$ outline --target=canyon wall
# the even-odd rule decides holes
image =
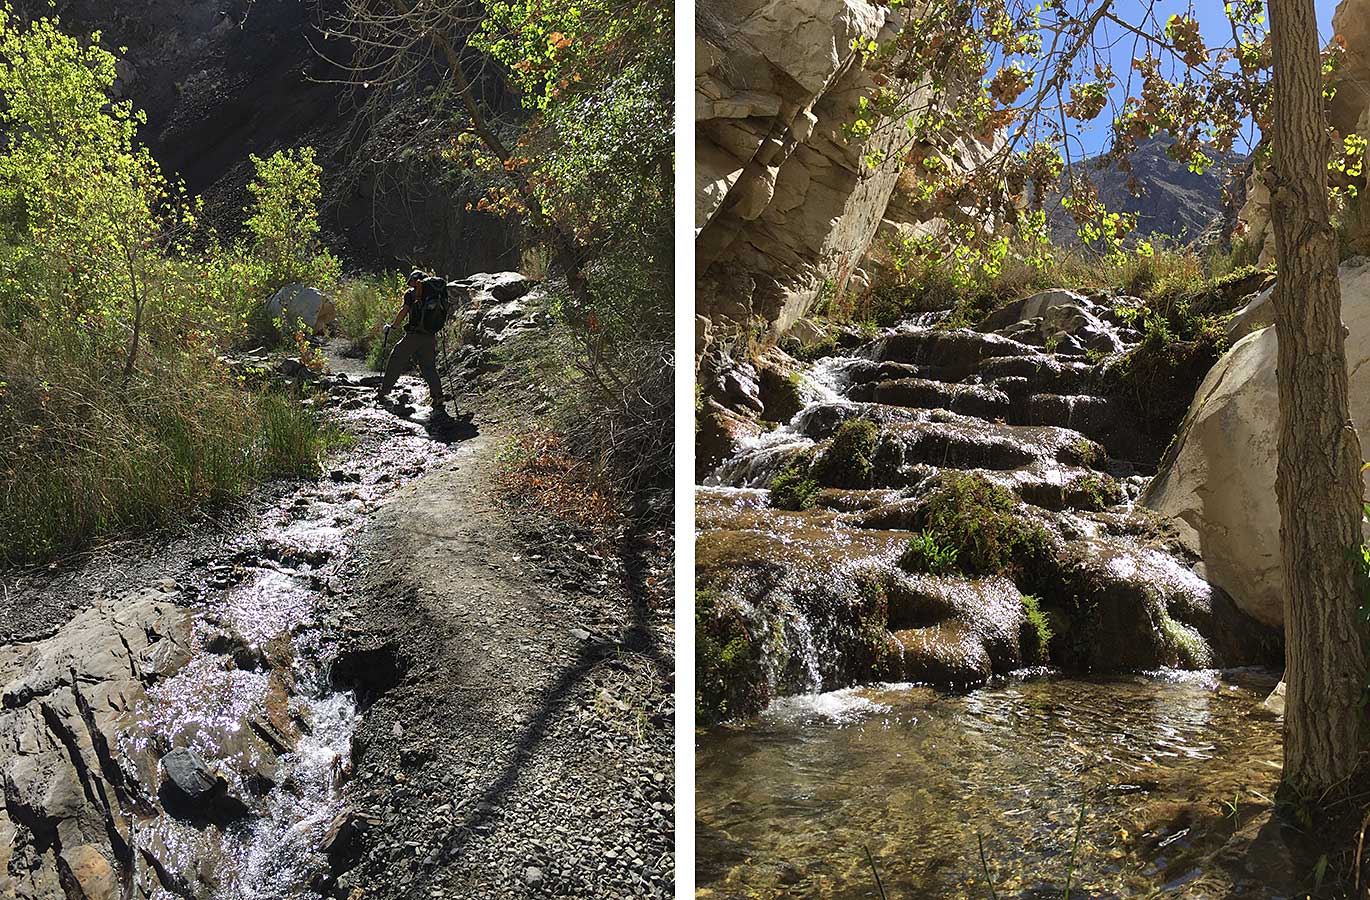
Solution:
[[[875,88],[854,44],[893,40],[909,13],[866,0],[745,0],[733,5],[705,2],[700,8],[696,42],[696,190],[697,311],[712,323],[761,321],[773,336],[783,334],[805,315],[823,292],[867,285],[869,269],[885,263],[889,240],[920,226],[909,174],[902,172],[907,131],[898,120],[878,128],[865,140],[849,140],[842,130],[853,122],[858,102]],[[966,144],[964,153],[983,152],[977,144]]]

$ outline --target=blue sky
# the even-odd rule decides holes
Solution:
[[[1206,39],[1213,46],[1231,44],[1230,28],[1225,17],[1221,0],[1193,0],[1192,4],[1186,0],[1156,0],[1154,10],[1157,21],[1164,23],[1170,15],[1185,12],[1192,8],[1200,22]],[[1133,42],[1130,38],[1124,39],[1124,32],[1115,25],[1112,30],[1095,43],[1101,47],[1113,41],[1111,48],[1112,64],[1122,83],[1130,70]],[[1105,149],[1108,116],[1104,115],[1089,128],[1084,128],[1076,134],[1087,156]],[[1332,38],[1331,18],[1338,0],[1315,0],[1320,33],[1324,44]],[[1114,7],[1120,17],[1139,25],[1149,4],[1141,0],[1115,0]],[[1071,153],[1076,156],[1080,148],[1072,138]],[[1125,96],[1120,85],[1115,97],[1120,100]]]

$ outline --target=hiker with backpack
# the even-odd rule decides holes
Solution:
[[[430,391],[434,417],[446,417],[442,385],[437,366],[437,336],[451,312],[446,279],[417,270],[408,277],[409,288],[392,323],[384,327],[384,339],[388,342],[390,330],[404,322],[405,333],[389,356],[377,397],[379,404],[390,403],[389,394],[400,375],[409,370],[416,361]]]

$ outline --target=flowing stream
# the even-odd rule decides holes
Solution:
[[[1101,368],[1139,340],[1103,299],[1056,293],[1001,309],[993,333],[939,329],[931,316],[912,320],[788,376],[801,389],[801,409],[785,422],[750,434],[702,480],[697,496],[700,582],[710,598],[731,685],[723,724],[698,735],[696,768],[698,885],[700,897],[878,898],[899,898],[1061,898],[1070,872],[1072,897],[1280,897],[1245,870],[1216,861],[1222,845],[1270,803],[1281,761],[1280,723],[1262,704],[1279,675],[1246,665],[1268,656],[1268,640],[1154,534],[1132,505],[1163,449],[1131,422],[1107,391]],[[951,475],[970,472],[1015,494],[1019,512],[1058,539],[1060,594],[1038,598],[1055,629],[1050,668],[1027,668],[1018,622],[1021,582],[909,570],[899,556],[917,530],[917,502]],[[855,417],[878,428],[867,486],[824,491],[810,510],[773,509],[766,488],[801,453],[824,454],[840,424]],[[1116,673],[1106,677],[1062,677],[1061,669]],[[770,408],[763,377],[756,405]],[[880,685],[882,670],[901,683]]]
[[[119,561],[102,554],[29,590],[90,591],[137,640],[145,634],[175,661],[156,668],[151,657],[115,633],[111,645],[91,646],[97,660],[73,659],[70,671],[82,694],[112,705],[117,715],[85,714],[95,746],[71,739],[67,751],[23,737],[12,761],[0,746],[0,773],[38,771],[35,766],[75,767],[86,785],[97,768],[108,783],[86,788],[85,808],[50,803],[71,817],[57,825],[58,844],[44,835],[45,822],[24,820],[25,807],[12,803],[27,831],[19,848],[39,874],[16,882],[19,898],[40,897],[53,886],[48,853],[71,853],[78,832],[88,841],[101,815],[116,838],[107,858],[118,858],[122,896],[216,900],[301,900],[314,896],[329,867],[321,846],[344,808],[343,790],[351,767],[351,740],[359,712],[352,691],[332,679],[330,668],[353,621],[338,599],[354,587],[357,541],[370,514],[447,451],[418,421],[404,421],[372,404],[369,374],[354,361],[336,358],[313,402],[329,406],[328,421],[341,430],[344,443],[326,458],[323,478],[267,486],[243,516],[167,541],[155,537],[124,544]],[[187,800],[170,786],[164,760],[173,747],[190,749],[227,782],[227,798]],[[24,661],[24,647],[7,648],[13,672],[39,671],[48,655],[92,639],[79,618]],[[155,608],[139,600],[149,586],[172,605],[158,620],[133,618]],[[32,701],[60,737],[60,708],[41,698]],[[100,883],[104,863],[98,858],[85,870],[89,885]],[[98,656],[127,654],[128,662],[101,667]],[[414,378],[401,383],[417,395]],[[0,895],[10,885],[0,872]],[[104,684],[116,685],[107,702]]]

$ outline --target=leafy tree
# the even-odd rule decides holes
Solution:
[[[598,407],[614,414],[595,416],[584,431],[604,443],[592,453],[620,464],[630,485],[646,480],[663,487],[669,482],[670,447],[673,173],[672,7],[665,1],[592,0],[577,4],[546,4],[530,0],[488,0],[482,3],[348,0],[343,14],[327,30],[348,37],[354,53],[345,65],[373,104],[390,103],[421,74],[442,67],[424,98],[440,121],[460,123],[445,156],[452,166],[486,171],[495,186],[470,209],[520,218],[550,251],[553,264],[565,280],[557,308],[576,343],[573,362]],[[484,99],[487,87],[504,82],[520,91],[519,114],[502,116]]]
[[[61,318],[85,323],[94,337],[108,341],[116,331],[128,333],[123,378],[131,376],[139,351],[145,312],[162,255],[182,242],[195,225],[193,210],[178,187],[170,186],[146,149],[135,146],[136,129],[143,119],[128,102],[110,103],[115,57],[94,44],[85,46],[61,32],[54,21],[43,19],[23,28],[7,7],[0,10],[0,124],[7,137],[6,151],[0,154],[0,204],[5,232],[0,248],[0,293],[8,319]]]
[[[244,211],[250,214],[244,225],[254,241],[256,252],[268,268],[273,287],[296,281],[331,283],[337,279],[341,267],[332,256],[319,247],[318,203],[322,195],[320,180],[323,172],[312,146],[277,152],[267,159],[250,155],[257,172],[248,186],[255,203]]]

